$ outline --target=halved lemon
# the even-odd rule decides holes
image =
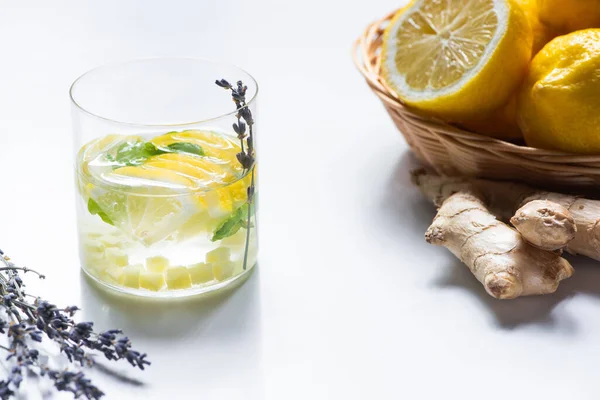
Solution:
[[[465,120],[492,110],[506,103],[525,75],[531,54],[532,40],[531,27],[522,9],[512,0],[446,0],[415,0],[392,19],[384,34],[381,61],[382,75],[387,85],[393,89],[404,103],[434,115],[455,121]]]

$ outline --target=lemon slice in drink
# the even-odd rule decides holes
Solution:
[[[103,176],[104,182],[111,182],[115,187],[107,189],[92,184],[88,185],[89,196],[106,217],[105,222],[109,222],[137,241],[147,246],[157,243],[166,238],[186,223],[191,217],[202,209],[203,205],[196,196],[187,192],[197,187],[193,181],[171,170],[149,168],[143,167],[125,167],[119,168]]]
[[[232,175],[239,175],[242,169],[235,155],[241,151],[238,143],[215,132],[195,130],[186,130],[179,132],[170,132],[152,139],[152,143],[158,147],[164,147],[174,143],[183,142],[192,143],[201,146],[206,156],[204,160],[215,165],[219,165],[227,168]]]
[[[401,11],[392,19],[384,34],[381,61],[382,76],[386,84],[393,89],[401,100],[408,105],[434,115],[457,121],[469,118],[494,109],[506,103],[511,93],[517,88],[525,74],[529,63],[532,44],[532,34],[530,25],[522,9],[512,0],[480,0],[460,1],[414,0],[409,7]]]
[[[196,182],[200,185],[207,188],[214,187],[228,180],[235,178],[230,176],[222,165],[212,163],[201,157],[190,155],[174,153],[169,153],[151,157],[143,165],[149,167],[165,169],[174,171]]]
[[[191,236],[182,234],[183,231],[197,234],[211,231],[246,201],[250,176],[241,177],[243,171],[236,157],[240,150],[238,140],[213,132],[195,131],[172,132],[155,137],[147,142],[137,137],[105,137],[87,146],[95,150],[80,161],[80,189],[91,214],[99,216],[104,222],[113,225],[138,242],[148,246],[166,239]],[[173,146],[182,143],[190,143],[196,146]]]

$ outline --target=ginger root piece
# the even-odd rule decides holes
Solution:
[[[534,200],[526,203],[517,211],[510,221],[515,228],[527,242],[539,248],[550,251],[556,251],[565,248],[568,244],[575,236],[577,229],[572,214],[566,208],[559,204],[546,200]]]
[[[575,237],[569,242],[565,248],[570,254],[580,254],[600,261],[600,200],[593,200],[565,194],[549,192],[536,192],[524,198],[522,204],[535,200],[544,199],[561,205],[568,210],[572,214],[576,227]]]
[[[516,210],[534,200],[546,200],[557,204],[570,211],[576,226],[576,232],[574,237],[565,248],[570,254],[581,254],[600,261],[600,200],[594,200],[566,194],[541,191],[525,185],[506,182],[501,182],[461,177],[443,177],[422,169],[413,172],[413,181],[428,198],[438,205],[449,196],[454,193],[462,191],[476,191],[482,195],[486,205],[500,220],[507,221],[514,215]],[[528,239],[533,243],[542,241],[540,239],[535,239],[528,234]]]
[[[473,192],[458,192],[447,197],[443,202],[432,224],[424,235],[429,243],[445,246],[468,267],[490,295],[499,299],[512,299],[520,296],[552,293],[556,290],[560,281],[571,276],[573,272],[572,266],[558,254],[539,249],[528,244],[518,232],[496,219],[486,207],[483,201]]]

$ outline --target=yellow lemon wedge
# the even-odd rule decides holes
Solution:
[[[531,55],[532,43],[532,33],[529,21],[520,6],[512,0],[441,1],[431,0],[414,0],[408,7],[397,14],[391,21],[384,34],[381,58],[381,73],[385,82],[405,104],[437,116],[453,121],[459,121],[489,112],[507,103],[511,94],[516,90],[525,75]]]

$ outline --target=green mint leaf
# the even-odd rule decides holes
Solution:
[[[242,226],[243,228],[244,221],[248,216],[248,205],[244,204],[235,210],[227,219],[223,221],[215,231],[211,240],[214,242],[225,238],[234,235]]]
[[[177,142],[167,145],[168,149],[175,151],[174,152],[183,153],[196,154],[194,155],[204,156],[205,154],[201,146],[193,143],[185,142]]]
[[[124,166],[137,166],[143,164],[146,159],[152,156],[165,153],[165,151],[159,149],[153,144],[149,142],[138,141],[136,142],[128,142],[121,145],[117,150],[114,160],[117,163]]]
[[[92,198],[91,197],[88,201],[88,211],[93,215],[97,215],[106,223],[114,226],[113,222],[108,216]]]

